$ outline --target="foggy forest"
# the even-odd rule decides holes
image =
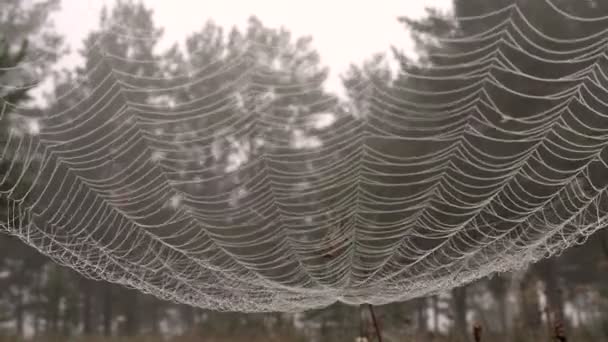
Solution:
[[[605,143],[608,125],[600,109],[608,110],[608,1],[595,0],[453,0],[452,9],[428,9],[424,18],[411,19],[406,12],[393,14],[405,38],[414,41],[414,52],[391,46],[340,73],[341,92],[326,86],[331,71],[315,48],[315,37],[297,37],[286,27],[271,27],[253,13],[245,25],[226,28],[207,19],[182,42],[161,45],[163,27],[154,21],[154,8],[134,0],[117,0],[100,12],[99,26],[85,36],[76,66],[57,67],[70,48],[53,24],[54,14],[62,8],[61,0],[0,0],[0,96],[2,149],[0,195],[0,341],[243,341],[310,342],[433,341],[608,341],[608,236],[601,212],[608,209],[608,178]],[[519,185],[510,192],[486,182],[485,177],[504,177],[483,158],[508,165]],[[436,158],[424,166],[442,178],[435,184],[416,180],[428,172],[403,160],[423,160]],[[413,214],[400,211],[423,207],[410,236],[394,240]],[[458,116],[473,95],[480,114]],[[455,240],[443,253],[424,253],[450,238]],[[254,221],[266,235],[249,234],[245,228]],[[339,293],[353,283],[364,284],[343,297]],[[525,214],[529,227],[510,226]],[[567,108],[569,114],[554,119],[552,110]],[[202,221],[209,226],[203,235],[193,228]],[[527,140],[544,141],[546,147],[523,145]],[[130,219],[147,233],[130,232]],[[462,226],[448,237],[439,231]],[[92,228],[96,223],[106,226],[103,234]],[[445,142],[469,134],[453,146]],[[115,175],[133,173],[112,184]],[[564,182],[552,182],[562,170]],[[513,198],[526,198],[527,207]],[[401,198],[420,193],[428,197]],[[243,53],[253,57],[237,62]],[[467,195],[453,195],[466,187]]]

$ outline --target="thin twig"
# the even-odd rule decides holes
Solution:
[[[480,324],[474,324],[473,329],[474,342],[481,342],[481,340],[482,328]]]
[[[365,342],[369,340],[369,335],[367,325],[366,327],[367,320],[364,319],[363,314],[363,306],[361,305],[359,309],[359,328],[360,332],[359,335],[361,339],[365,338]]]
[[[546,305],[544,310],[546,317],[546,324],[549,335],[551,337],[553,332],[552,328],[553,328],[552,318],[551,311],[548,305]]]
[[[555,329],[554,334],[555,340],[557,340],[559,342],[567,342],[567,339],[565,333],[564,324],[561,322],[559,322],[555,324]]]
[[[371,304],[368,304],[368,306],[372,319],[375,329],[378,341],[378,342],[382,342],[382,337],[377,320],[374,312],[373,307]]]

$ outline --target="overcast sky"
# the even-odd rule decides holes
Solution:
[[[322,63],[331,68],[330,87],[334,88],[338,82],[337,76],[346,69],[350,63],[358,63],[375,52],[386,51],[391,44],[411,50],[412,45],[408,34],[396,20],[398,16],[418,17],[424,14],[425,7],[439,7],[447,10],[452,0],[142,0],[154,11],[156,23],[165,28],[165,42],[170,43],[182,40],[190,33],[199,30],[208,19],[212,19],[217,23],[227,27],[234,25],[244,26],[248,17],[253,14],[260,18],[265,25],[276,27],[283,25],[297,35],[312,35],[314,47],[321,53]],[[56,28],[66,36],[69,45],[74,53],[81,47],[81,42],[88,32],[99,25],[99,12],[104,5],[111,5],[115,0],[61,0],[62,9],[54,16]],[[78,59],[72,56],[64,60],[64,65],[76,64]]]

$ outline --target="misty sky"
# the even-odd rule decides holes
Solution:
[[[397,21],[395,17],[402,16],[418,17],[424,14],[424,7],[439,7],[447,10],[452,0],[244,0],[143,0],[145,4],[154,9],[156,23],[165,28],[165,43],[170,44],[184,39],[189,33],[199,30],[208,19],[212,19],[217,23],[227,27],[234,25],[243,26],[249,16],[253,14],[260,18],[265,25],[275,27],[283,25],[297,35],[312,35],[314,47],[320,52],[323,64],[331,68],[330,87],[335,89],[339,82],[337,77],[352,62],[358,63],[376,52],[386,51],[391,44],[410,50],[412,45],[409,35]],[[105,5],[111,5],[115,0],[61,0],[62,9],[53,17],[59,33],[65,35],[74,55],[64,58],[63,65],[67,66],[79,62],[75,55],[88,31],[98,26],[100,9]]]

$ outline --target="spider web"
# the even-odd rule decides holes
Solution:
[[[582,37],[553,37],[534,26],[515,3],[492,12],[457,20],[485,27],[475,34],[439,39],[441,45],[453,48],[431,55],[437,63],[399,75],[408,81],[386,84],[370,73],[359,81],[349,109],[338,98],[323,93],[319,70],[301,68],[289,75],[268,62],[280,48],[275,44],[244,35],[233,52],[212,58],[196,58],[209,53],[204,46],[168,75],[163,72],[167,59],[113,55],[104,39],[110,36],[141,45],[153,40],[153,33],[136,32],[115,22],[89,49],[94,64],[60,96],[29,133],[14,127],[9,133],[2,156],[6,166],[0,189],[8,202],[5,229],[59,263],[70,267],[87,277],[119,283],[167,300],[220,310],[249,311],[296,311],[330,305],[334,302],[383,304],[437,293],[491,274],[520,268],[580,242],[605,225],[608,205],[606,188],[608,129],[607,29]],[[561,21],[596,27],[608,18],[579,18],[547,3]],[[27,118],[28,109],[4,102],[1,112]]]

